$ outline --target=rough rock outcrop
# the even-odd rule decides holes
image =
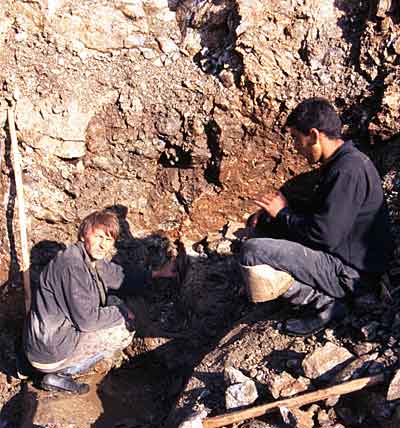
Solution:
[[[79,219],[95,208],[122,203],[128,210],[127,218],[133,234],[163,229],[172,237],[179,233],[195,240],[202,240],[207,233],[219,231],[230,220],[239,220],[254,207],[247,201],[259,190],[276,188],[306,167],[293,154],[291,145],[281,131],[286,115],[300,99],[314,95],[325,95],[340,109],[349,133],[358,136],[370,130],[385,139],[398,132],[398,48],[399,30],[397,9],[386,2],[296,1],[289,2],[185,0],[116,0],[111,2],[64,0],[6,1],[0,5],[0,77],[1,81],[0,124],[5,127],[7,103],[15,103],[18,133],[21,145],[31,241],[32,246],[45,239],[72,241]],[[14,209],[11,167],[9,160],[2,165],[2,186],[5,197],[1,214],[11,225],[2,227],[3,243],[1,259],[9,264],[9,254],[13,249],[11,219]],[[14,265],[1,273],[1,279],[13,278]],[[9,145],[4,130],[1,137],[2,146]]]

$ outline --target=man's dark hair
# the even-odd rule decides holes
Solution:
[[[106,234],[111,236],[115,241],[118,237],[119,233],[119,222],[116,213],[110,210],[99,210],[101,211],[96,211],[86,216],[80,225],[78,231],[78,240],[84,240],[88,235],[93,228],[99,228],[103,230]]]
[[[328,138],[333,139],[341,138],[341,132],[342,124],[340,119],[333,106],[326,99],[318,97],[314,97],[302,101],[289,115],[286,122],[286,127],[294,128],[308,136],[311,129],[314,128],[321,132],[323,132]]]

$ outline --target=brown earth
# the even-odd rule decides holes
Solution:
[[[250,316],[249,330],[241,331],[231,350],[240,354],[260,348],[260,359],[269,357],[272,349],[304,353],[326,340],[322,337],[311,344],[291,341],[279,334],[274,321],[251,319],[251,309],[240,292],[241,286],[234,259],[239,243],[236,236],[239,222],[254,209],[250,199],[260,191],[279,188],[287,181],[297,202],[309,195],[314,177],[308,174],[299,181],[292,178],[309,169],[295,154],[283,127],[288,112],[303,98],[316,95],[326,96],[340,111],[346,135],[355,139],[374,157],[382,175],[392,215],[395,235],[399,240],[399,178],[398,167],[400,26],[397,0],[340,1],[183,0],[87,0],[3,0],[0,5],[0,189],[3,196],[0,208],[0,277],[1,369],[0,402],[4,404],[0,416],[1,426],[13,426],[21,412],[20,382],[14,378],[14,342],[22,327],[23,299],[20,275],[18,221],[6,115],[8,105],[14,105],[21,153],[32,263],[32,282],[56,251],[74,240],[79,221],[94,209],[113,205],[120,214],[124,234],[117,247],[116,262],[161,265],[177,236],[187,243],[188,249],[201,257],[181,290],[176,285],[153,287],[136,310],[143,314],[141,335],[130,352],[131,368],[143,363],[150,375],[137,382],[137,390],[153,384],[155,393],[146,395],[148,403],[170,388],[153,422],[132,422],[130,426],[158,426],[166,418],[182,383],[191,382],[190,372],[205,358],[219,369],[213,358],[229,358],[217,344],[244,316]],[[369,339],[358,336],[363,327],[377,321],[383,333],[378,346],[381,357],[387,350],[397,355],[397,339],[385,324],[396,323],[396,304],[382,309],[388,320],[374,314],[360,315],[359,326],[349,328],[350,339],[340,337],[336,340],[350,348]],[[395,298],[399,282],[398,251],[387,280]],[[162,361],[168,382],[160,386],[156,368]],[[250,363],[232,356],[235,363],[251,371]],[[149,351],[146,362],[141,361],[143,351]],[[253,366],[262,371],[258,359]],[[246,346],[238,339],[248,337]]]

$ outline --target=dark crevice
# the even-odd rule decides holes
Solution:
[[[204,173],[205,178],[207,182],[221,188],[223,187],[220,178],[220,170],[223,152],[220,146],[220,140],[221,130],[215,121],[211,120],[206,124],[205,130],[207,137],[207,143],[209,150],[211,154],[211,157],[207,164],[207,167]]]
[[[188,202],[179,191],[174,193],[178,201],[182,206],[183,207],[186,214],[189,214],[190,212],[190,205]]]
[[[175,145],[168,142],[167,141],[166,148],[160,157],[158,163],[166,168],[174,168],[187,169],[193,167],[192,154],[190,150],[185,150],[182,146]]]

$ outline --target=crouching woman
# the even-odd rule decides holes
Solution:
[[[123,295],[133,295],[138,293],[155,277],[175,277],[175,266],[173,261],[157,271],[138,269],[125,271],[123,267],[105,259],[112,249],[119,234],[119,222],[115,212],[104,210],[94,212],[85,218],[79,228],[77,242],[55,257],[42,272],[38,286],[33,290],[31,310],[28,317],[24,335],[24,350],[27,358],[32,366],[43,375],[41,385],[45,390],[62,391],[79,394],[86,393],[89,389],[88,385],[75,381],[74,376],[84,373],[101,359],[110,359],[118,350],[122,350],[130,344],[134,333],[134,313],[119,299],[110,300],[109,291],[114,290]]]

